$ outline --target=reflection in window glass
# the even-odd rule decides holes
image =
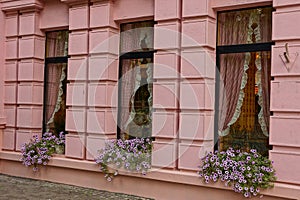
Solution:
[[[56,31],[47,33],[46,43],[45,76],[44,101],[44,114],[43,125],[44,131],[49,131],[53,133],[58,136],[61,131],[65,132],[65,126],[66,104],[66,95],[67,73],[67,57],[68,35],[68,31]]]
[[[121,51],[119,75],[120,75],[119,88],[120,93],[119,94],[118,126],[118,137],[125,139],[129,139],[138,137],[140,138],[151,137],[152,131],[152,100],[153,56],[153,28],[154,24],[153,21],[147,21],[143,22],[131,23],[121,25]]]
[[[143,22],[134,23],[122,24],[121,27],[121,53],[131,52],[136,51],[148,51],[153,50],[153,41],[154,29],[153,31],[154,22],[152,21],[147,21]]]
[[[269,147],[268,143],[270,110],[269,107],[270,80],[270,69],[271,63],[270,56],[270,52],[246,52],[248,53],[230,54],[225,54],[221,55],[220,72],[220,85],[219,106],[220,104],[219,122],[220,148],[221,150],[225,150],[231,147],[247,151],[253,148],[259,150],[262,154],[267,155]]]
[[[272,7],[267,7],[265,8],[259,8],[246,10],[226,12],[220,13],[218,15],[218,45],[234,45],[239,44],[260,43],[271,42],[271,35],[272,13]],[[255,36],[252,36],[254,32]]]
[[[67,56],[68,52],[68,31],[57,31],[55,32],[50,32],[46,34],[46,58],[53,57],[62,57]]]
[[[219,98],[218,106],[219,110],[217,118],[219,145],[219,150],[225,150],[231,147],[247,151],[253,148],[257,149],[262,155],[268,155],[269,144],[268,143],[269,134],[270,100],[269,96],[270,92],[270,70],[271,62],[270,51],[265,51],[259,50],[259,43],[271,49],[271,27],[272,7],[265,7],[263,8],[258,8],[238,11],[222,12],[218,14],[218,48],[223,47],[227,50],[218,55],[220,75],[219,88],[218,94]],[[247,47],[251,46],[251,52],[246,52],[243,48],[242,44],[248,44]],[[237,52],[238,49],[241,53],[230,53]]]

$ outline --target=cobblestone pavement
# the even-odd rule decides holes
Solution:
[[[0,174],[0,200],[20,200],[18,199],[26,200],[152,200],[147,198],[118,193],[104,191],[86,188],[68,185],[49,182],[16,177]]]

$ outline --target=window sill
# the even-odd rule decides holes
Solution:
[[[171,170],[153,168],[152,170],[145,175],[135,173],[123,172],[121,171],[119,174],[120,178],[123,176],[140,178],[175,183],[191,185],[201,187],[205,187],[215,189],[228,190],[232,189],[228,187],[225,187],[223,183],[219,182],[215,183],[206,184],[201,181],[198,175],[194,172],[177,171]],[[83,170],[84,171],[99,172],[99,166],[92,161],[80,160],[68,158],[63,155],[55,154],[53,158],[50,161],[48,165],[53,167],[57,167],[69,169]],[[265,190],[260,193],[267,196],[281,197],[284,198],[297,199],[300,195],[300,186],[291,184],[283,183],[275,183],[275,187],[272,189]],[[5,161],[3,160],[11,161],[20,162],[21,155],[19,152],[5,151],[0,151],[0,160]]]

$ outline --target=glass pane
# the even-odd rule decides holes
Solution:
[[[45,98],[44,126],[46,131],[50,131],[58,136],[61,131],[65,131],[65,125],[66,103],[66,85],[67,75],[66,77],[67,69],[67,63],[59,63],[57,64],[50,64],[46,65],[46,67]]]
[[[219,144],[220,150],[225,150],[230,147],[247,151],[253,148],[257,149],[262,155],[268,155],[268,151],[269,147],[268,142],[270,109],[269,103],[270,83],[270,67],[271,65],[270,52],[247,52],[249,53],[229,54],[224,54],[220,55],[220,74],[219,107],[218,127],[219,139]]]
[[[46,34],[46,56],[47,58],[52,57],[63,57],[68,55],[68,31],[57,31],[55,32],[50,32]]]
[[[154,22],[152,21],[148,21],[144,22],[132,23],[126,24],[122,24],[121,27],[121,52],[124,53],[129,52],[144,51],[148,51],[153,50],[153,41],[154,29],[153,31]]]
[[[272,9],[270,6],[265,8],[260,8],[245,10],[236,11],[224,12],[218,14],[218,46],[225,45],[250,44],[253,43],[258,43],[271,42],[271,36],[272,14]]]
[[[122,66],[121,68],[122,76],[120,80],[121,93],[119,95],[119,119],[120,137],[123,139],[128,139],[138,137],[151,137],[152,129],[152,88],[153,58],[141,58],[139,59],[126,59],[122,60]]]

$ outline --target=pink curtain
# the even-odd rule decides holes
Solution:
[[[132,23],[126,24],[122,26],[121,39],[121,53],[125,53],[135,51],[143,51],[153,49],[153,33],[154,35],[153,27],[153,23],[152,21],[150,22],[146,22]]]
[[[219,135],[224,136],[229,133],[229,126],[233,124],[238,119],[244,96],[243,89],[247,81],[247,72],[250,58],[248,52],[243,54],[232,54],[222,55],[220,58],[220,69],[221,85],[220,90]],[[219,31],[218,45],[225,45],[242,44],[267,42],[271,41],[271,8],[261,9],[259,8],[250,10],[229,12],[225,12],[219,15],[218,18]],[[262,64],[261,69],[262,78],[263,101],[262,103],[264,119],[261,123],[266,125],[268,128],[269,108],[269,81],[268,77],[270,72],[267,69],[267,59],[261,61]]]
[[[130,103],[131,97],[132,97],[135,86],[135,77],[133,71],[134,66],[134,62],[133,61],[128,59],[124,59],[122,63],[122,76],[119,82],[121,85],[121,106],[119,111],[120,113],[120,122],[119,126],[121,130],[121,135],[125,133],[126,131],[126,127],[125,126],[127,121],[128,121],[132,105]]]
[[[245,54],[227,54],[221,56],[220,63],[221,68],[220,69],[220,84],[219,107],[220,108],[219,115],[219,132],[222,132],[228,128],[228,124],[232,119],[236,111],[237,106],[240,94],[241,87],[244,71]],[[222,135],[224,134],[219,134]]]
[[[270,85],[271,79],[270,81],[271,75],[270,77],[271,71],[271,67],[270,69],[271,63],[271,61],[269,57],[270,56],[268,52],[264,52],[262,53],[261,64],[262,62],[261,71],[261,82],[262,88],[263,106],[263,115],[267,131],[269,132],[269,127],[270,109],[270,95],[269,97],[270,91]]]
[[[235,114],[240,94],[241,86],[244,73],[245,54],[223,54],[220,58],[220,77],[219,110],[219,135],[226,135],[224,132],[228,127],[229,122],[231,121]],[[247,13],[244,14],[239,12],[230,12],[228,13],[220,14],[218,20],[219,30],[219,38],[218,45],[223,45],[242,44],[247,42],[248,34],[249,14]]]
[[[271,65],[270,52],[261,52],[261,77],[262,97],[263,101],[262,103],[263,115],[264,123],[260,123],[261,125],[266,127],[266,131],[268,131],[263,134],[267,135],[269,132],[270,109],[270,94],[271,72]],[[272,12],[270,7],[269,9],[263,10],[262,9],[261,13],[263,17],[260,18],[260,29],[261,41],[259,42],[270,42],[271,40],[271,33],[272,15],[268,13]]]
[[[47,68],[47,76],[46,89],[47,87],[46,96],[45,120],[46,124],[47,127],[49,125],[47,124],[51,118],[55,109],[59,93],[59,89],[60,81],[62,73],[62,68],[64,64],[48,64],[46,68]]]
[[[68,31],[60,31],[56,32],[53,32],[47,33],[47,37],[46,52],[46,57],[58,57],[67,56],[68,42]]]

